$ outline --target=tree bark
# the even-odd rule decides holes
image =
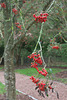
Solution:
[[[15,74],[14,70],[13,57],[13,53],[8,49],[10,48],[6,48],[4,55],[4,65],[5,73],[4,74],[5,78],[6,92],[6,100],[15,100],[16,99],[15,96],[16,98],[15,89]]]
[[[11,13],[11,9],[12,11],[11,6],[11,1],[9,0],[5,0],[6,7],[7,8],[3,9],[4,21],[4,48],[5,46],[4,55],[4,72],[5,70],[4,75],[5,79],[6,93],[6,100],[16,100],[16,96],[15,81],[15,75],[14,68],[13,55],[13,51],[11,51],[11,48],[13,44],[13,39],[12,26],[12,22],[11,17],[12,19]]]
[[[21,66],[23,66],[24,62],[23,56],[21,56]]]

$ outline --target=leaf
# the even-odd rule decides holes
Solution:
[[[44,94],[42,92],[41,95],[45,98]]]
[[[45,89],[45,95],[48,96],[48,89]]]
[[[57,97],[59,100],[59,95],[57,91],[56,94],[57,92]]]
[[[53,84],[53,80],[50,84],[51,86]]]
[[[39,87],[38,85],[35,89],[35,90],[39,88]]]
[[[38,92],[39,94],[39,89]]]
[[[52,92],[54,92],[54,88],[52,88]]]
[[[38,92],[41,96],[41,90],[38,90]]]

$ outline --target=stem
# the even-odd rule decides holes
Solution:
[[[40,33],[37,43],[35,47],[34,52],[36,51],[37,47],[41,37],[42,33],[43,25],[45,23],[42,23]],[[53,4],[54,4],[55,0],[53,0],[53,1],[49,7],[46,11],[47,13],[49,11]]]
[[[42,47],[40,41],[39,44],[41,52],[41,55],[43,63],[44,68],[45,70],[46,64],[43,57],[42,51]]]
[[[20,10],[20,17],[22,21],[23,27],[25,31],[25,34],[27,30],[26,30],[23,19],[21,11],[21,8]]]
[[[51,4],[47,10],[45,11],[48,12],[49,12],[49,11],[53,5],[55,1],[56,0],[53,0]]]
[[[41,24],[41,28],[39,37],[37,43],[33,52],[37,51],[36,50],[41,37],[43,28],[44,22]]]

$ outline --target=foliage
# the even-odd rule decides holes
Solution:
[[[60,61],[58,62],[66,62],[67,64],[67,59],[66,61],[67,55],[67,43],[64,44],[63,44],[59,47],[61,48],[57,50],[51,49],[51,48],[50,44],[48,47],[48,51],[46,52],[45,52],[44,56],[45,54],[45,58],[50,57],[51,57],[52,60],[53,58],[54,62]],[[60,45],[59,43],[58,45]],[[61,65],[61,64],[60,63],[60,65]]]
[[[6,92],[5,87],[0,81],[0,94],[4,94]]]
[[[62,31],[61,34],[62,35],[57,35],[56,40],[57,43],[61,43],[61,44],[65,42],[63,38],[64,36],[65,40],[67,35],[66,34],[66,0],[65,1],[63,0],[60,1],[60,0],[59,1],[57,0],[49,11],[49,14],[47,22],[44,25],[43,32],[41,40],[41,44],[43,48],[43,55],[47,50],[47,48],[49,44],[49,41],[57,34],[61,31]],[[33,19],[34,21],[33,14],[36,13],[34,14],[39,15],[42,11],[42,10],[49,0],[46,1],[46,0],[45,1],[45,3],[43,0],[35,1],[37,0],[30,1],[32,0],[28,1],[28,0],[23,4],[21,11],[22,18],[24,19],[24,23],[26,27],[27,28],[28,28],[28,24],[29,26],[32,21]],[[28,51],[28,52],[32,53],[34,48],[37,41],[38,36],[39,32],[39,29],[41,25],[40,23],[34,23],[32,26],[31,25],[29,30],[27,30],[26,39],[25,39],[22,41],[20,42],[22,43],[18,45],[21,45],[21,48],[22,49],[24,49],[27,53],[27,49]],[[24,33],[24,29],[19,31],[17,27],[17,31],[17,32],[15,33],[20,35],[20,33],[22,34]],[[17,22],[19,22],[22,26],[22,22],[20,17],[17,18]],[[17,8],[19,4],[20,3],[16,1],[12,1],[15,3],[16,7]],[[21,51],[21,53],[18,53],[19,56],[21,57],[23,53],[22,52],[22,50]],[[0,20],[3,20],[3,17],[1,13],[2,19]],[[16,28],[14,25],[15,29],[16,29]],[[62,39],[60,38],[61,36],[62,38]],[[26,55],[25,55],[23,56],[28,56]],[[39,50],[39,45],[38,48]],[[2,49],[1,52],[3,51]],[[23,44],[22,46],[21,44]],[[17,51],[15,52],[17,53]],[[21,3],[20,4],[21,6]],[[1,12],[2,14],[2,11]],[[19,50],[19,47],[18,48]]]

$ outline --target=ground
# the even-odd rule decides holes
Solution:
[[[18,94],[16,98],[18,98],[15,100],[34,100],[26,95],[22,94],[19,95]],[[6,96],[5,93],[4,95],[0,95],[0,100],[5,100]]]
[[[59,78],[67,78],[67,71],[63,71],[63,72],[56,73],[56,75],[55,76]]]
[[[39,96],[38,92],[36,91],[35,90],[35,84],[32,82],[31,81],[29,78],[31,78],[29,76],[18,74],[16,74],[16,88],[21,91],[27,94],[27,95],[21,94],[17,95],[17,100],[34,100],[28,96],[29,94],[30,95],[38,100],[54,100],[58,100],[56,96],[56,93],[49,92],[49,97],[45,97],[45,99],[43,97]],[[57,92],[58,90],[59,96],[59,100],[67,100],[67,85],[64,84],[56,81],[53,82],[53,87],[54,87]],[[60,72],[56,74],[56,77],[63,78],[67,78],[67,71],[62,71],[64,72]],[[3,84],[4,82],[4,76],[3,72],[0,72],[0,76],[1,78],[0,80]],[[5,93],[4,95],[0,95],[0,100],[5,100]],[[19,81],[20,84],[18,84]],[[49,82],[51,82],[50,80]]]

